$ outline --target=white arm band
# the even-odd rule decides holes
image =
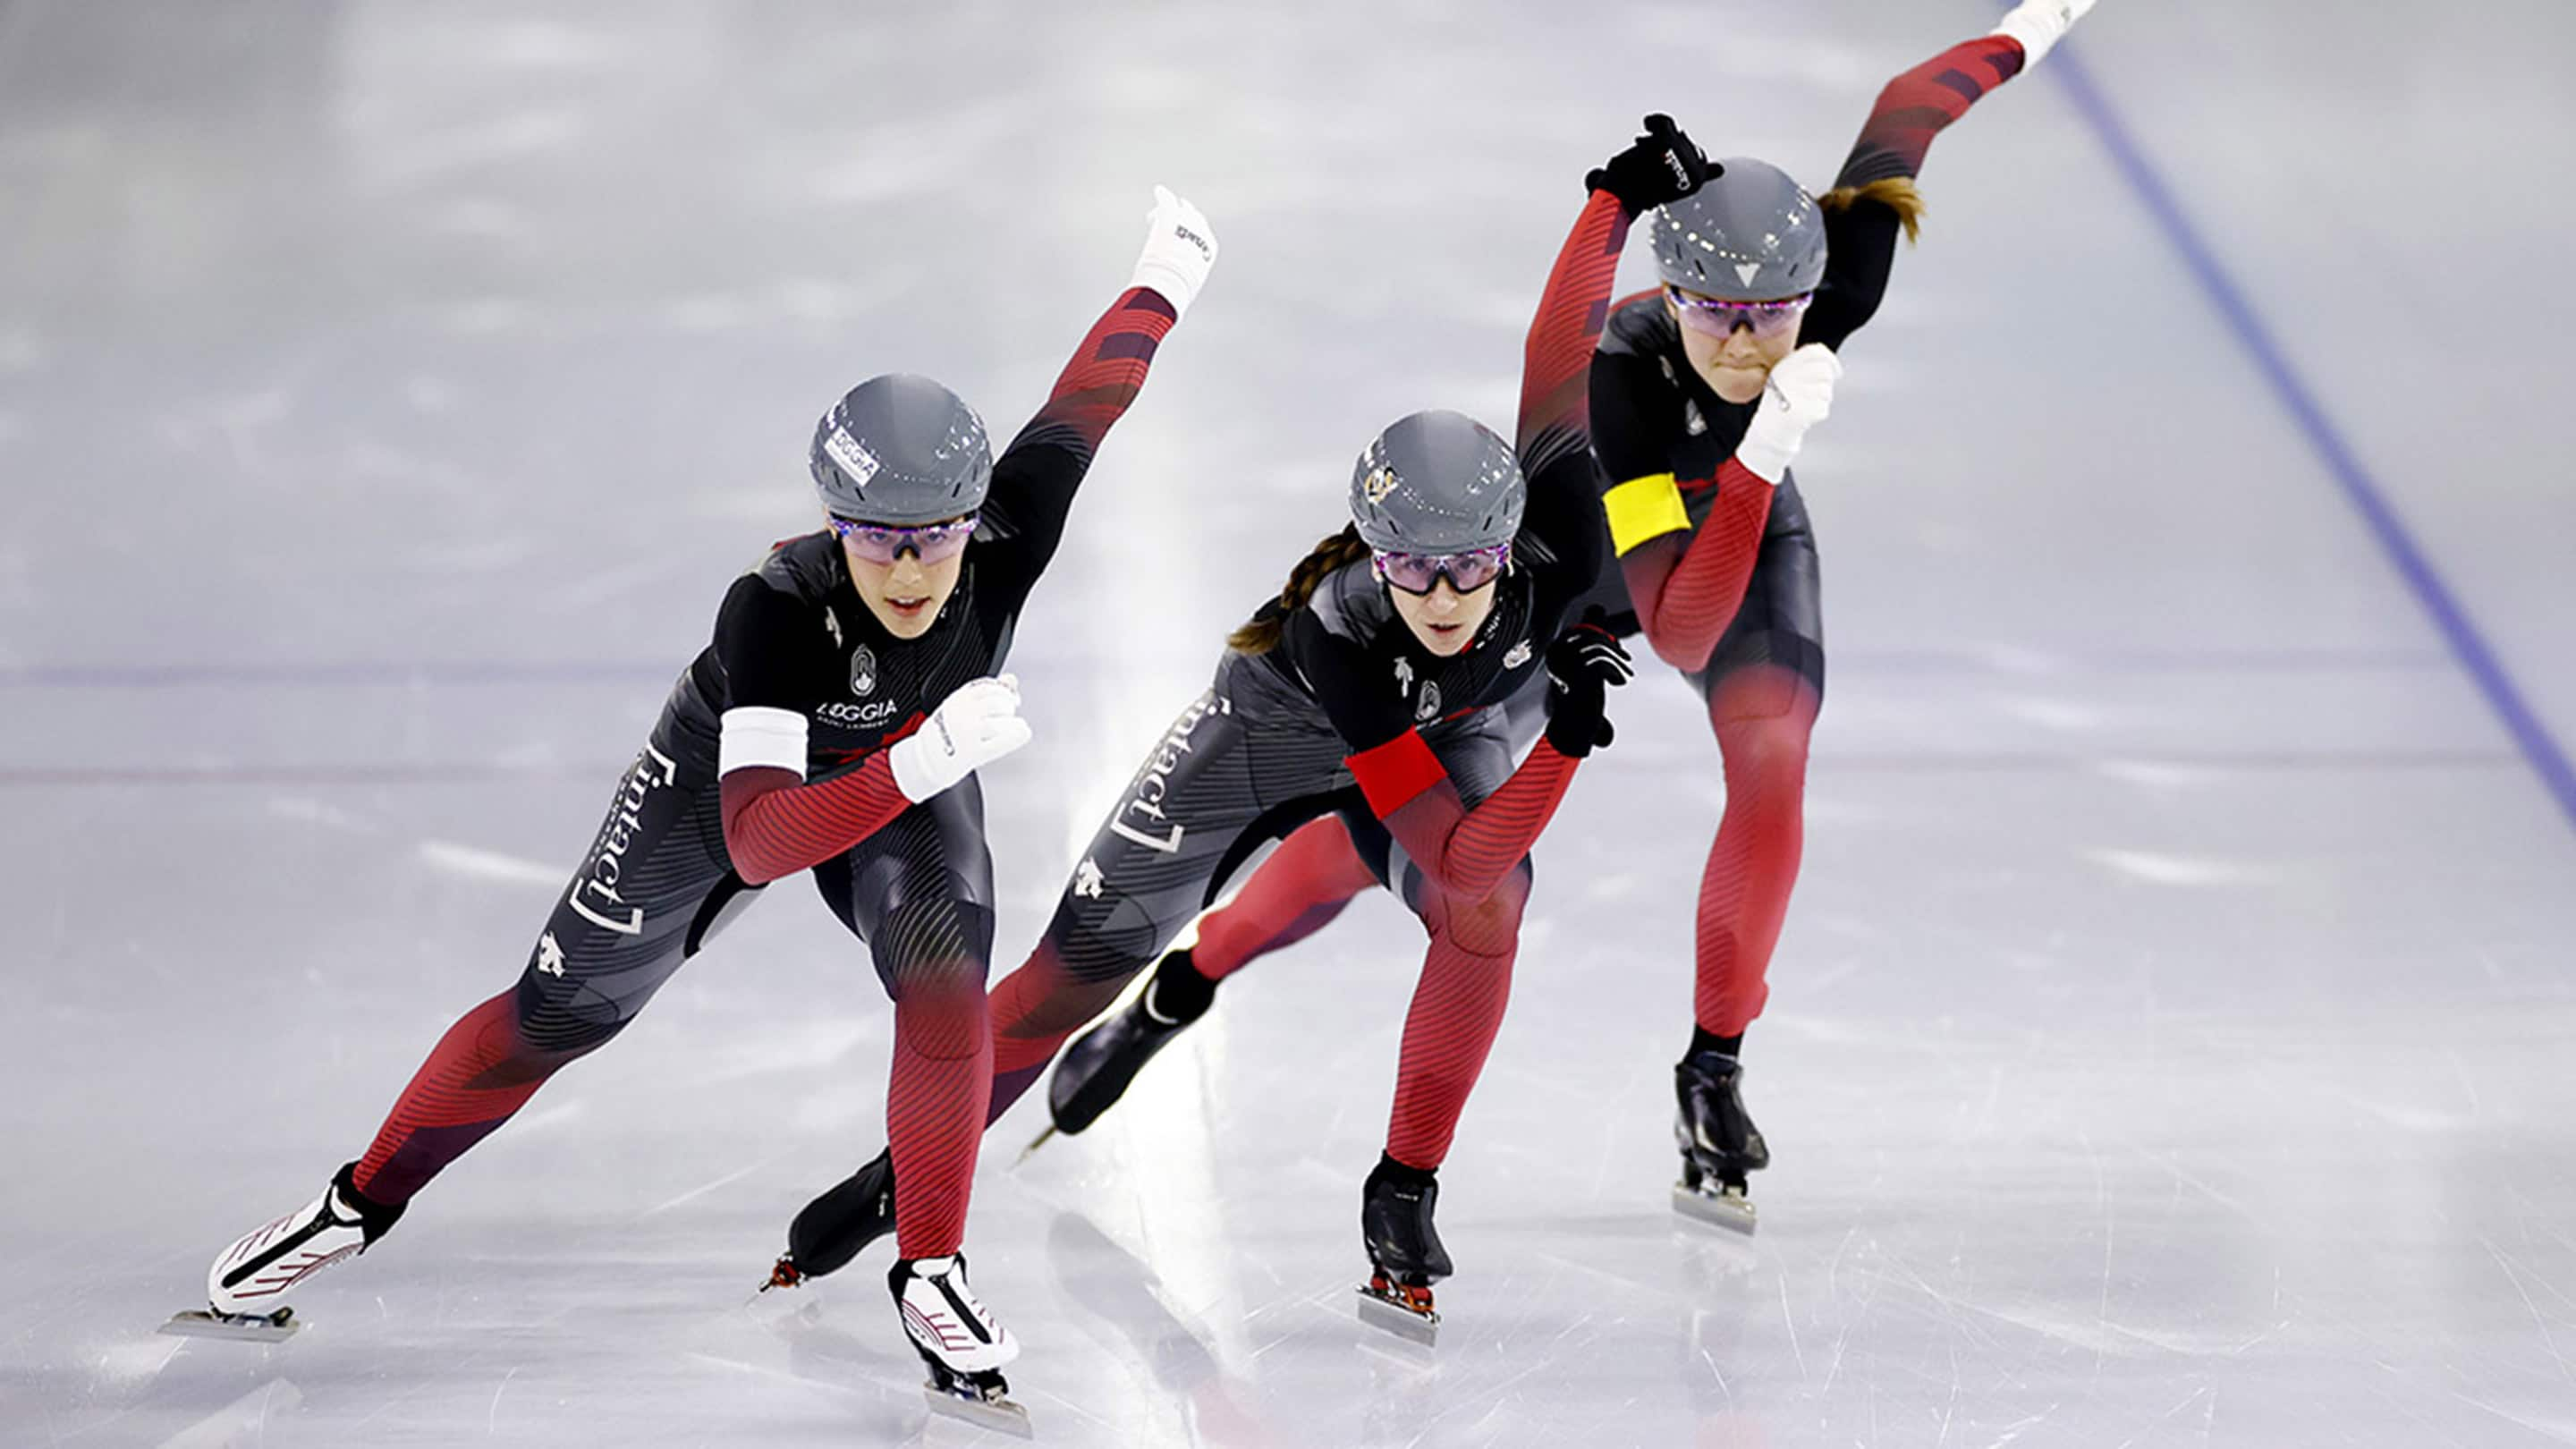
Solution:
[[[804,714],[774,707],[744,706],[726,709],[720,719],[719,777],[749,766],[791,770],[802,780],[806,772],[808,722]]]

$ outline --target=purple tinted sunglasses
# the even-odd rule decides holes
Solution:
[[[1447,577],[1453,589],[1463,595],[1484,587],[1502,573],[1511,559],[1511,545],[1507,543],[1450,554],[1433,554],[1379,551],[1373,554],[1375,573],[1392,587],[1414,594],[1430,594],[1440,577]]]
[[[1677,306],[1683,327],[1719,338],[1730,336],[1738,326],[1749,326],[1757,340],[1772,340],[1788,334],[1811,304],[1813,292],[1781,300],[1761,302],[1735,302],[1702,296],[1668,286],[1664,293]]]
[[[869,524],[836,517],[830,519],[830,529],[860,558],[873,564],[892,565],[903,552],[911,550],[924,565],[941,562],[959,554],[970,540],[980,520],[973,514],[948,522],[909,527]]]

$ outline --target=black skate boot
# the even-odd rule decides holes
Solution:
[[[1164,954],[1147,986],[1126,1008],[1072,1041],[1053,1070],[1049,1083],[1050,1128],[1032,1148],[1057,1131],[1071,1136],[1083,1132],[1120,1099],[1144,1064],[1209,1009],[1217,985],[1197,972],[1189,948]]]
[[[1025,1408],[1010,1398],[1001,1368],[1016,1358],[1020,1344],[971,1292],[962,1254],[938,1259],[897,1260],[887,1278],[907,1335],[930,1373],[924,1391],[933,1409],[989,1429],[1029,1438],[1032,1429]]]
[[[1439,1320],[1430,1286],[1454,1271],[1434,1225],[1437,1191],[1434,1172],[1413,1168],[1384,1155],[1364,1184],[1361,1224],[1365,1246],[1372,1263],[1372,1279],[1359,1290],[1362,1320],[1429,1347],[1434,1344]]]
[[[844,1266],[871,1243],[891,1233],[896,1226],[890,1148],[802,1208],[790,1225],[788,1252],[780,1257],[760,1291],[800,1286],[807,1279],[828,1275]]]
[[[1747,1174],[1768,1166],[1769,1156],[1764,1138],[1747,1113],[1739,1091],[1743,1068],[1735,1056],[1702,1048],[1685,1057],[1676,1067],[1677,1113],[1674,1136],[1682,1155],[1682,1176],[1673,1191],[1674,1210],[1695,1220],[1750,1235],[1756,1228],[1755,1210],[1747,1195]]]

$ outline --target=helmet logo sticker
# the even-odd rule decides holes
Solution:
[[[853,695],[864,696],[874,693],[877,683],[877,662],[870,648],[863,644],[852,654],[850,670],[850,688]]]
[[[1367,501],[1373,505],[1381,503],[1398,488],[1401,478],[1391,467],[1382,465],[1369,473],[1363,483],[1363,491]]]
[[[824,441],[825,451],[854,485],[864,487],[880,469],[880,462],[868,449],[843,428],[834,427]]]
[[[1736,263],[1734,269],[1744,285],[1750,286],[1762,265],[1758,262]]]

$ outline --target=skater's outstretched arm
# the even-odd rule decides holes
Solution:
[[[1823,198],[1829,245],[1828,271],[1805,321],[1801,336],[1837,348],[1873,316],[1884,296],[1899,232],[1913,236],[1922,203],[1913,186],[1935,137],[1985,95],[2037,61],[2096,0],[2029,0],[2008,14],[1992,33],[1957,45],[1892,79],[1884,88],[1832,188]]]
[[[1129,287],[1090,329],[1058,378],[1047,402],[1013,440],[996,464],[990,495],[982,509],[990,562],[1010,561],[1009,569],[986,569],[998,585],[1005,573],[1024,587],[1042,571],[1059,543],[1075,495],[1103,439],[1141,390],[1159,345],[1187,309],[1211,269],[1218,248],[1211,228],[1196,207],[1158,186],[1158,202],[1149,216],[1149,235]]]

